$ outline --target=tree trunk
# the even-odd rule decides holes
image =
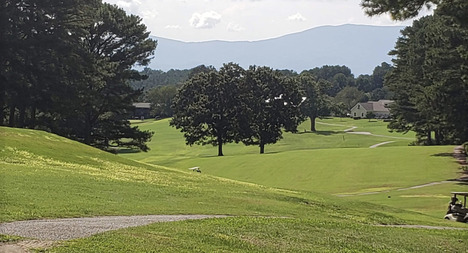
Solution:
[[[33,106],[31,109],[31,117],[29,122],[28,125],[29,128],[34,129],[36,126],[36,106]]]
[[[3,101],[0,101],[0,126],[3,126],[4,124],[4,105]]]
[[[5,115],[4,111],[4,107],[6,104],[6,91],[5,93],[6,87],[6,78],[5,78],[2,76],[0,76],[0,114],[0,126],[3,126],[4,124],[4,119]]]
[[[436,130],[435,133],[435,141],[436,145],[440,145],[441,141],[441,139],[440,130]]]
[[[15,121],[15,112],[16,108],[14,104],[13,103],[10,105],[9,120],[8,124],[10,127],[14,127]]]
[[[223,149],[223,143],[222,138],[218,136],[217,138],[218,140],[218,156],[223,156],[223,152],[222,147]]]
[[[427,133],[427,139],[428,145],[432,145],[432,132],[430,129]]]
[[[90,145],[92,140],[91,139],[92,127],[90,117],[88,114],[86,117],[87,118],[85,124],[84,134],[83,139],[84,137],[84,143],[88,145]]]
[[[315,123],[316,118],[315,116],[311,116],[310,118],[309,116],[311,123],[311,129],[309,129],[313,132],[316,132],[316,121]]]
[[[17,124],[18,127],[23,128],[25,126],[26,114],[26,108],[24,104],[22,102],[19,108],[19,116]]]
[[[260,154],[264,154],[265,150],[265,145],[262,141],[259,146],[260,146]]]

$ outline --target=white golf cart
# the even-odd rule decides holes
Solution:
[[[467,200],[468,192],[452,192],[453,197],[452,195],[451,201],[449,205],[447,213],[444,218],[448,220],[463,222],[468,222],[468,215]],[[458,201],[460,200],[456,197],[459,196],[463,196],[463,201]]]

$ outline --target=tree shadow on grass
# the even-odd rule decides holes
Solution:
[[[115,153],[118,154],[122,154],[137,153],[142,152],[138,149],[132,149],[129,148],[125,149],[119,149],[115,150]]]
[[[453,155],[453,153],[439,153],[435,154],[431,155],[431,156],[436,157],[452,157]]]
[[[310,131],[302,131],[304,132],[299,132],[296,134],[311,134],[322,135],[327,136],[337,134],[342,134],[342,132],[332,131],[318,131],[314,132]]]

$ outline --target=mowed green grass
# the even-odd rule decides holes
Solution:
[[[364,225],[344,219],[340,220],[335,219],[309,218],[305,219],[249,217],[235,217],[229,218],[159,224],[142,227],[116,231],[72,242],[63,247],[55,249],[51,252],[109,252],[109,248],[121,252],[442,252],[446,251],[463,252],[468,249],[466,243],[468,239],[466,231],[449,231],[381,227]]]
[[[388,141],[395,141],[387,146],[406,146],[414,140],[414,134],[410,133],[405,135],[398,133],[392,133],[388,131],[386,127],[387,123],[382,121],[354,120],[347,118],[331,118],[331,119],[318,120],[316,133],[309,132],[311,122],[307,121],[299,126],[297,134],[288,133],[284,133],[284,138],[274,145],[266,145],[266,154],[276,153],[286,151],[321,149],[352,148],[367,148],[376,144]],[[153,131],[154,135],[152,140],[149,144],[151,151],[146,153],[142,152],[134,153],[129,152],[122,155],[131,159],[161,165],[173,165],[178,161],[200,157],[213,157],[217,155],[217,148],[209,145],[205,146],[200,146],[196,145],[190,146],[185,145],[185,141],[182,133],[178,130],[169,126],[169,119],[157,120],[133,121],[133,125],[137,125],[140,129]],[[246,146],[242,144],[225,144],[223,148],[225,156],[241,156],[247,154],[259,154],[259,148],[255,146]],[[366,131],[385,136],[372,136],[349,134],[344,133],[343,130],[351,129],[354,126],[358,126],[353,132],[362,132]]]
[[[297,198],[294,202],[300,204],[303,194],[278,190],[257,185],[237,182],[204,174],[184,172],[162,167],[143,164],[101,151],[88,146],[40,131],[17,129],[0,127],[0,167],[1,177],[0,222],[28,219],[106,215],[157,214],[221,214],[244,215],[292,215],[299,211],[286,200]]]
[[[185,146],[182,133],[169,126],[169,120],[136,122],[138,127],[156,132],[150,146],[152,150],[147,153],[130,153],[121,155],[129,158],[153,164],[161,164],[179,169],[183,171],[198,165],[204,173],[232,179],[285,189],[340,195],[359,195],[352,198],[420,212],[437,217],[443,216],[452,191],[468,191],[468,186],[454,182],[445,184],[443,188],[434,186],[426,187],[416,190],[399,190],[408,187],[458,178],[459,167],[451,155],[454,146],[434,146],[430,147],[408,146],[414,139],[414,133],[405,134],[389,132],[386,121],[355,120],[346,118],[327,118],[317,122],[318,133],[305,132],[310,123],[306,122],[300,126],[297,134],[285,133],[284,138],[276,144],[267,146],[266,154],[260,155],[257,147],[247,147],[241,144],[228,144],[224,146],[225,157],[217,157],[217,148],[210,146]],[[389,141],[393,142],[371,149],[370,146]],[[344,133],[344,130],[361,133],[372,133],[372,135]],[[389,202],[387,191],[396,192]],[[383,192],[381,194],[363,195],[363,193]],[[421,198],[407,197],[415,195]]]
[[[455,230],[421,230],[402,228],[380,227],[379,224],[422,224],[465,227],[463,225],[412,212],[332,196],[301,191],[289,191],[221,178],[203,173],[198,173],[139,163],[86,146],[45,132],[0,127],[0,222],[28,219],[109,215],[161,214],[226,214],[234,216],[229,218],[154,224],[146,226],[109,232],[82,239],[66,242],[46,252],[260,252],[436,252],[444,249],[456,252],[468,251],[468,232]],[[11,241],[19,238],[2,235],[0,241]]]

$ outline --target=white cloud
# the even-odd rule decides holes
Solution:
[[[290,21],[306,21],[306,19],[303,15],[298,12],[298,13],[295,14],[288,17],[287,19]]]
[[[159,14],[160,13],[156,11],[144,10],[142,12],[141,10],[141,15],[143,19],[152,19],[156,18]]]
[[[136,5],[140,5],[142,4],[141,1],[137,0],[120,0],[116,2],[116,6],[117,5],[122,8],[130,8],[132,6]]]
[[[228,24],[227,29],[228,31],[233,32],[240,32],[245,30],[245,28],[238,24],[234,23],[232,23],[232,22]]]
[[[189,24],[193,27],[199,29],[205,29],[212,28],[218,24],[221,20],[221,15],[218,13],[214,11],[210,11],[199,14],[198,12],[193,14],[189,21]]]
[[[165,29],[181,29],[180,25],[167,25],[166,24]]]

